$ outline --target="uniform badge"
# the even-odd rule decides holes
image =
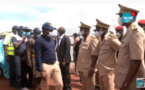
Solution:
[[[84,44],[84,46],[89,46],[86,44]]]

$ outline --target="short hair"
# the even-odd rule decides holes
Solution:
[[[78,36],[78,34],[76,33],[74,33],[73,36]]]
[[[64,27],[59,27],[58,30],[59,31],[63,33],[65,33],[65,31],[66,31]]]

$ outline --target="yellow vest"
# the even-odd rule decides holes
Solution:
[[[14,56],[14,48],[11,38],[12,40],[12,37],[10,33],[5,35],[8,36],[8,40],[7,51],[8,55]]]

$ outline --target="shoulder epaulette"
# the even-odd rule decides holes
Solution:
[[[134,23],[131,27],[133,31],[138,29],[137,28],[137,27]]]
[[[112,34],[108,35],[110,36],[110,39],[116,39],[118,37],[116,35]]]
[[[93,35],[91,35],[92,40],[93,39],[95,39],[97,38]]]
[[[114,34],[110,34],[109,36],[114,37],[115,35]]]

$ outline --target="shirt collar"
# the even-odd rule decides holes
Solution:
[[[14,36],[16,35],[12,32],[11,35]]]
[[[62,39],[65,34],[64,34],[60,36],[60,39]]]
[[[47,38],[43,35],[41,35],[42,38],[48,41],[50,41],[52,37],[48,38],[50,39]]]
[[[105,39],[107,39],[110,34],[111,33],[107,32],[104,38]]]
[[[84,41],[84,37],[83,40],[83,42],[86,42],[86,43],[89,42],[91,35],[90,33],[86,38],[86,41]]]
[[[101,41],[108,40],[107,39],[110,34],[108,31],[105,35],[103,40],[101,38]]]

